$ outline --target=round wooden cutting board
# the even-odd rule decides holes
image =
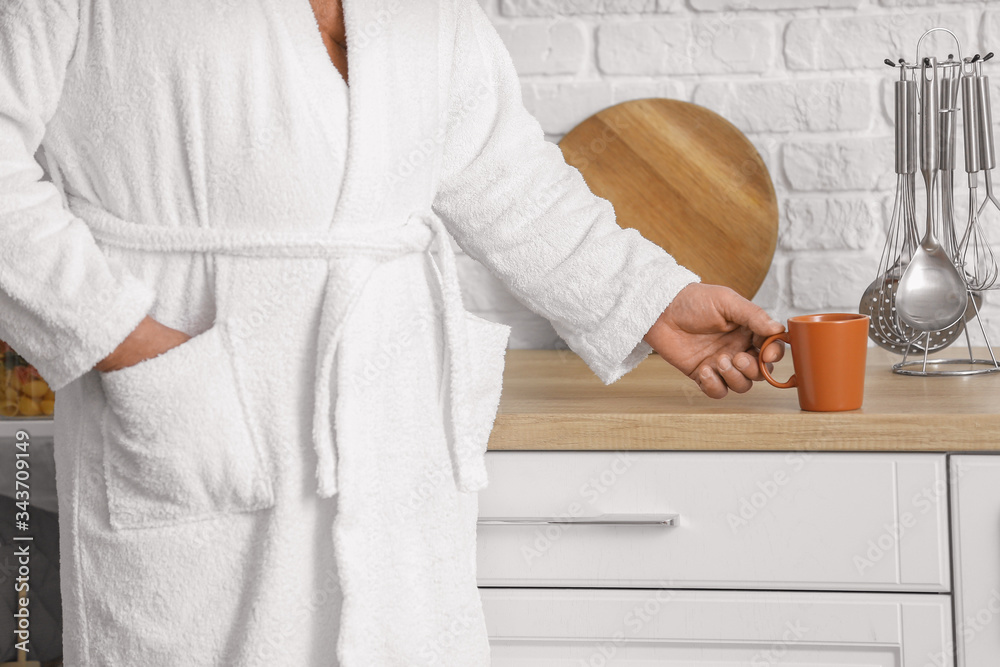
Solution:
[[[578,169],[593,192],[613,204],[619,225],[637,229],[643,236],[664,248],[682,265],[697,273],[704,283],[727,285],[750,300],[765,278],[774,253],[778,229],[777,201],[770,176],[754,145],[732,124],[709,109],[685,102],[657,97],[621,103],[603,110],[580,123],[558,143],[567,162]]]

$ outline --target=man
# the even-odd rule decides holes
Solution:
[[[487,665],[489,652],[474,573],[476,494],[486,483],[483,453],[496,410],[509,328],[463,311],[449,236],[557,330],[605,383],[616,381],[654,349],[715,397],[748,390],[757,376],[755,344],[782,327],[729,289],[702,284],[656,245],[617,225],[609,202],[594,196],[521,104],[518,80],[508,54],[476,0],[348,0],[343,5],[276,0],[144,3],[127,0],[37,0],[0,4],[0,136],[5,166],[0,187],[0,335],[39,369],[58,396],[56,436],[66,663],[74,665],[414,665],[441,654],[438,665]],[[43,139],[49,184],[32,157]]]

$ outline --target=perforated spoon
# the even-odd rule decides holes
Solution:
[[[939,166],[939,94],[935,57],[924,57],[921,67],[920,163],[926,191],[926,228],[925,235],[904,272],[897,289],[896,305],[900,320],[917,331],[929,332],[948,328],[962,318],[968,305],[968,290],[964,278],[937,240],[936,233],[937,207],[939,203],[937,188]]]

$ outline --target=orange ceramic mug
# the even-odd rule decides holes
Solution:
[[[829,313],[788,318],[787,331],[767,338],[761,346],[761,352],[775,340],[782,340],[791,345],[794,373],[785,384],[775,381],[762,360],[764,354],[759,354],[759,365],[762,374],[769,383],[778,388],[797,387],[800,407],[808,411],[840,411],[860,409],[863,398],[869,324],[869,316],[847,313]]]

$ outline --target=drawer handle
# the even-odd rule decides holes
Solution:
[[[679,514],[603,514],[595,516],[569,517],[482,517],[478,519],[478,525],[528,525],[553,524],[646,525],[673,526],[678,525]]]

